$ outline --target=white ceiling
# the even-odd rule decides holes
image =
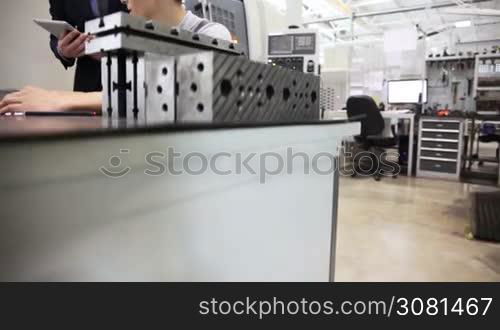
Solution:
[[[385,30],[418,25],[421,29],[422,34],[437,31],[445,31],[431,38],[437,40],[448,38],[451,33],[456,40],[472,41],[479,39],[500,39],[500,16],[479,16],[455,15],[446,13],[447,9],[427,9],[425,10],[355,19],[353,34],[351,36],[351,20],[346,20],[309,25],[321,30],[326,42],[333,42],[351,39],[354,34],[354,39],[361,41],[375,40],[381,36]],[[396,9],[437,5],[455,2],[457,6],[452,8],[470,7],[500,10],[500,0],[493,0],[477,3],[471,5],[469,0],[303,0],[304,7],[303,18],[305,22],[334,17],[342,17],[377,12],[384,12]],[[286,0],[268,0],[270,4],[278,7],[281,11],[286,11]],[[456,22],[471,21],[471,26],[459,28],[455,27]]]

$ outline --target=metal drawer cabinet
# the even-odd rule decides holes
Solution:
[[[462,156],[464,129],[464,125],[462,119],[445,119],[429,118],[423,117],[420,122],[417,173],[417,177],[422,177],[458,180],[460,176],[461,160]]]
[[[420,166],[421,170],[426,171],[436,172],[443,173],[451,174],[452,175],[456,173],[457,169],[457,163],[453,161],[444,161],[425,159],[421,159]]]
[[[421,151],[421,157],[424,158],[424,157],[429,158],[434,158],[445,159],[454,160],[458,159],[458,151],[453,152],[447,151],[441,151],[426,149],[423,148]]]
[[[462,121],[461,120],[457,120],[427,119],[423,119],[422,125],[422,129],[428,129],[449,130],[454,130],[458,131],[460,130],[462,125]]]
[[[422,134],[423,139],[443,140],[447,140],[454,141],[458,142],[459,136],[459,132],[453,133],[448,132],[430,131],[426,131],[425,128]]]
[[[457,142],[447,142],[427,141],[422,141],[422,138],[420,139],[421,143],[421,148],[438,149],[444,149],[450,151],[457,151],[459,148],[459,143]]]

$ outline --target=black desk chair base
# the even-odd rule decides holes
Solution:
[[[354,154],[354,176],[365,176],[372,175],[376,181],[380,181],[384,177],[389,176],[395,178],[399,176],[398,167],[387,166],[392,163],[387,162],[385,149],[397,147],[398,143],[398,139],[394,125],[392,127],[393,138],[386,138],[382,136],[385,128],[385,122],[379,109],[373,98],[366,96],[351,96],[347,102],[347,110],[348,118],[353,121],[361,121],[361,135],[355,138],[359,148],[361,148],[361,152]],[[364,163],[369,163],[368,167]]]
[[[372,176],[376,181],[380,181],[385,177],[392,177],[393,179],[397,179],[399,175],[398,167],[391,165],[391,162],[387,156],[386,148],[392,148],[395,144],[394,139],[376,138],[372,138],[368,141],[364,141],[358,137],[356,138],[358,145],[358,149],[355,150],[353,174],[350,176],[354,178],[360,176]]]

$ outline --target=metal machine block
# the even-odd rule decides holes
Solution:
[[[147,53],[141,56],[137,55],[110,55],[102,59],[103,95],[103,112],[113,118],[133,116],[140,122],[148,123],[161,122],[175,122],[175,58],[157,54]],[[124,80],[120,82],[119,72],[120,60],[124,61],[125,74]],[[120,115],[120,102],[123,102],[119,92],[125,93],[123,106],[126,110]]]
[[[278,122],[312,121],[320,119],[320,107],[319,100],[320,78],[316,76],[295,72],[279,67],[274,67],[261,63],[252,62],[243,58],[213,52],[188,55],[189,60],[184,60],[185,56],[180,56],[177,65],[178,78],[181,92],[192,84],[214,88],[209,95],[204,88],[200,94],[191,94],[188,100],[179,94],[177,118],[183,121],[209,121],[215,123],[248,122]],[[207,115],[200,117],[194,110],[194,106],[200,102],[212,112],[212,116]],[[208,74],[213,71],[212,78],[199,80],[200,76],[197,71],[201,64]]]
[[[95,35],[87,47],[86,54],[101,53],[107,54],[103,61],[104,113],[116,118],[135,117],[137,121],[149,124],[168,123],[242,123],[301,122],[320,120],[320,80],[317,76],[250,61],[243,57],[234,44],[164,27],[123,13],[117,13],[104,18],[104,24],[98,19],[87,23],[87,31]]]
[[[212,122],[214,117],[213,99],[214,81],[213,77],[214,71],[213,60],[214,56],[214,52],[201,52],[193,54],[180,56],[177,59],[177,82],[178,86],[177,115],[177,121],[182,122]]]
[[[86,22],[85,30],[96,37],[91,39],[86,46],[86,55],[108,52],[148,52],[169,55],[176,55],[195,52],[202,50],[211,50],[223,52],[240,56],[243,52],[240,46],[228,41],[211,38],[206,36],[162,25],[156,22],[146,20],[142,18],[132,16],[126,13],[120,12],[113,14],[100,18]]]
[[[145,60],[145,83],[144,87],[146,91],[146,99],[145,112],[147,122],[174,122],[176,110],[175,81],[175,58],[155,54],[147,53],[144,58]]]
[[[201,123],[223,123],[298,122],[319,120],[321,116],[319,95],[320,77],[249,61],[243,58],[214,52],[199,52],[175,57],[148,53],[138,58],[136,79],[133,73],[133,56],[126,56],[126,78],[121,82],[118,74],[119,56],[115,55],[111,56],[112,63],[109,76],[112,82],[104,84],[104,94],[111,102],[105,101],[104,111],[120,117],[120,87],[125,84],[126,104],[122,104],[126,109],[125,117],[137,113],[137,118],[148,123],[162,122]],[[137,103],[139,110],[134,112]],[[133,101],[136,94],[137,102]]]

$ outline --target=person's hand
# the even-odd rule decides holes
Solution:
[[[0,116],[7,114],[22,113],[27,111],[42,112],[50,112],[65,111],[68,104],[70,104],[71,98],[70,92],[50,91],[39,88],[28,86],[17,92],[6,95],[0,102]]]
[[[67,32],[59,39],[58,44],[58,51],[61,56],[67,59],[73,59],[78,58],[84,55],[85,51],[85,46],[87,41],[89,37],[87,34],[82,33],[75,29],[71,32]]]
[[[102,59],[105,55],[105,53],[95,53],[97,54],[89,55],[90,57],[91,58],[96,61],[101,62]],[[88,42],[89,42],[96,38],[95,37],[94,35],[89,35],[87,41]]]

